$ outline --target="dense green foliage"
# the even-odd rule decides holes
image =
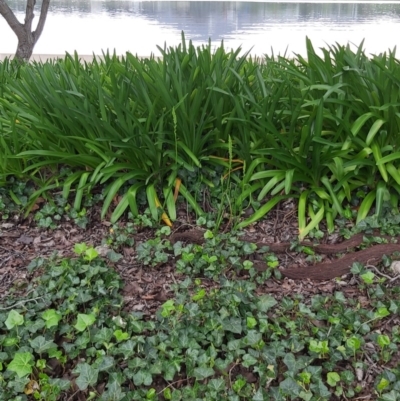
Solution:
[[[393,52],[367,57],[361,46],[354,52],[348,47],[336,45],[316,52],[308,40],[306,56],[253,59],[238,51],[226,52],[222,46],[213,51],[211,45],[196,48],[184,40],[177,48],[161,49],[162,58],[139,59],[131,54],[121,58],[108,55],[91,63],[81,63],[77,55],[53,62],[16,65],[8,61],[0,63],[0,181],[3,185],[12,177],[35,180],[38,190],[31,195],[28,208],[38,196],[52,188],[62,188],[65,199],[74,191],[74,208],[79,212],[83,197],[100,184],[104,184],[103,218],[112,206],[111,220],[116,221],[128,209],[137,216],[139,193],[145,193],[153,218],[157,219],[161,204],[172,220],[177,216],[173,193],[175,186],[197,214],[203,214],[197,188],[219,186],[229,179],[235,186],[231,212],[238,215],[250,203],[256,212],[238,226],[243,227],[259,219],[286,196],[298,199],[300,237],[304,236],[325,217],[330,232],[336,216],[351,217],[351,206],[358,206],[357,221],[363,220],[375,204],[375,213],[379,215],[385,202],[397,207],[400,191],[399,106],[400,66]],[[111,204],[117,193],[122,195],[116,208]],[[61,166],[72,169],[62,173]]]
[[[395,366],[400,340],[400,328],[389,324],[400,310],[399,287],[390,287],[389,282],[357,264],[352,269],[360,281],[360,289],[368,295],[361,306],[359,297],[349,298],[340,290],[328,295],[316,295],[308,299],[295,293],[276,299],[273,295],[258,293],[257,288],[268,276],[256,272],[248,258],[256,249],[229,235],[213,236],[208,231],[206,243],[201,247],[174,245],[174,255],[179,258],[179,269],[187,272],[186,279],[176,284],[174,297],[164,302],[154,316],[143,316],[140,312],[124,312],[121,294],[122,283],[118,275],[94,250],[83,243],[75,245],[76,259],[34,260],[27,269],[31,275],[40,272],[27,289],[27,297],[17,299],[10,296],[0,308],[0,399],[11,401],[37,400],[50,401],[65,399],[79,392],[86,400],[113,401],[152,400],[216,401],[223,400],[246,400],[261,401],[354,399],[364,394],[362,377],[366,377],[371,362],[380,373],[369,387],[375,400],[395,401],[400,391],[400,368]],[[139,258],[145,263],[147,250],[156,246],[160,254],[167,250],[168,227],[164,227],[150,240],[137,249]],[[249,271],[250,279],[227,279],[226,272],[233,269]],[[215,276],[219,286],[208,286],[204,276]],[[164,238],[164,247],[157,246],[159,238]]]
[[[336,45],[316,52],[308,40],[306,56],[254,58],[207,45],[198,49],[184,40],[178,48],[161,49],[162,58],[139,59],[130,54],[120,58],[106,54],[103,59],[81,64],[78,55],[51,62],[26,64],[0,63],[0,216],[5,221],[36,205],[39,196],[49,199],[35,214],[38,229],[54,229],[64,217],[81,227],[88,225],[87,209],[101,200],[101,215],[115,223],[128,210],[132,219],[125,225],[113,225],[104,243],[111,247],[106,261],[84,243],[75,245],[76,258],[35,259],[26,269],[30,284],[23,295],[14,287],[0,305],[0,399],[9,401],[74,399],[75,394],[98,401],[162,400],[272,400],[305,400],[356,399],[368,396],[381,401],[399,401],[400,385],[399,351],[400,331],[398,321],[400,293],[394,278],[372,266],[352,265],[358,295],[342,290],[343,281],[332,282],[317,295],[307,297],[292,291],[274,296],[267,294],[269,278],[280,279],[278,256],[229,234],[206,231],[204,245],[169,242],[170,227],[153,230],[150,239],[135,243],[138,228],[156,228],[164,210],[172,221],[177,217],[176,194],[199,216],[197,223],[215,231],[227,210],[239,229],[260,219],[285,197],[297,200],[300,237],[324,233],[315,229],[323,219],[329,232],[339,225],[344,236],[375,227],[394,237],[399,232],[400,156],[398,129],[400,125],[400,65],[393,52],[369,57],[362,50]],[[117,253],[121,246],[134,247],[135,259],[144,270],[173,265],[177,279],[170,296],[153,315],[125,311],[121,291],[123,282],[112,266],[123,256]],[[204,216],[202,192],[221,205],[210,221]],[[259,273],[252,261],[257,251],[269,269]],[[249,207],[253,214],[245,220],[240,212]],[[355,227],[346,223],[346,217],[360,223]],[[384,257],[383,268],[390,266],[391,259]],[[365,383],[373,371],[373,383]],[[373,394],[365,395],[365,385]]]

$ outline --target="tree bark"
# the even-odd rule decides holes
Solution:
[[[41,10],[38,24],[35,31],[32,32],[32,24],[34,17],[34,8],[37,0],[27,0],[27,3],[25,17],[25,24],[20,23],[12,11],[4,0],[0,0],[0,14],[3,16],[10,27],[16,35],[18,39],[18,43],[16,53],[14,58],[20,61],[25,62],[29,61],[33,51],[34,47],[41,35],[44,27],[49,7],[50,0],[42,0]]]

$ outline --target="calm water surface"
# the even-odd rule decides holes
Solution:
[[[152,53],[158,54],[157,45],[175,45],[179,43],[181,31],[185,30],[185,35],[197,44],[206,43],[210,37],[213,44],[217,45],[223,39],[227,48],[237,48],[240,44],[245,51],[251,48],[253,54],[271,53],[271,47],[275,53],[283,53],[287,48],[289,53],[304,53],[306,36],[310,37],[316,47],[337,42],[341,44],[351,43],[358,44],[364,39],[367,52],[378,53],[398,45],[400,38],[400,1],[362,2],[329,1],[321,2],[301,1],[265,2],[199,1],[123,1],[53,0],[43,34],[35,48],[36,54],[62,54],[66,51],[71,52],[75,50],[80,54],[101,54],[102,50],[115,50],[119,54],[129,51],[142,56]],[[14,53],[17,44],[15,36],[3,19],[0,18],[0,53]],[[25,0],[11,0],[7,2],[23,21]]]

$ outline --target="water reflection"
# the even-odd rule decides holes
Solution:
[[[241,25],[246,25],[268,21],[276,24],[296,21],[301,22],[306,22],[325,19],[338,24],[345,24],[351,22],[366,22],[378,19],[382,17],[395,18],[400,17],[400,2],[395,3],[389,2],[366,2],[360,3],[354,2],[331,2],[327,3],[299,2],[242,2],[220,1],[125,1],[55,0],[50,3],[50,13],[73,14],[81,16],[89,16],[93,14],[107,13],[109,17],[116,17],[124,15],[139,15],[168,24],[176,25],[181,20],[186,20],[189,27],[191,22],[203,23],[211,19],[222,18],[237,22]],[[12,0],[7,2],[13,10],[23,13],[26,5],[26,0]]]
[[[297,42],[304,43],[304,37],[308,35],[313,39],[330,43],[348,41],[358,43],[364,38],[379,47],[373,51],[382,51],[394,46],[400,30],[400,4],[395,2],[367,3],[349,3],[335,2],[323,3],[285,2],[281,3],[213,1],[95,1],[54,0],[50,4],[50,11],[44,33],[34,51],[44,53],[59,53],[76,50],[81,53],[100,53],[102,48],[116,48],[120,52],[130,51],[147,54],[155,50],[155,45],[167,40],[172,45],[179,42],[180,31],[184,30],[187,37],[199,42],[205,42],[211,37],[213,41],[218,42],[223,39],[232,47],[242,44],[248,47],[255,45],[255,52],[265,52],[265,45],[272,46],[280,51],[288,46],[294,51],[299,51]],[[15,51],[16,40],[4,21],[0,19],[0,53]],[[22,20],[25,8],[26,0],[7,1]]]

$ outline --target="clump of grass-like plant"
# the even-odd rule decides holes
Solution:
[[[255,208],[255,213],[238,225],[242,228],[260,219],[281,200],[288,197],[298,199],[299,230],[301,239],[325,219],[329,231],[333,230],[335,217],[352,217],[352,206],[357,205],[357,222],[362,221],[372,210],[379,216],[385,204],[397,208],[400,191],[398,92],[400,68],[394,52],[367,57],[361,46],[354,51],[348,46],[334,45],[317,52],[308,39],[306,57],[267,57],[263,60],[253,59],[238,50],[227,52],[222,45],[212,52],[211,43],[197,48],[184,38],[177,48],[160,48],[161,58],[140,59],[128,53],[121,58],[108,54],[90,63],[81,63],[77,55],[51,62],[15,66],[8,62],[2,63],[0,69],[0,181],[5,184],[9,176],[34,180],[38,188],[28,203],[28,210],[38,197],[55,188],[61,188],[65,200],[73,195],[73,207],[80,211],[83,197],[100,185],[105,189],[101,216],[116,222],[127,209],[137,216],[140,208],[139,194],[144,194],[154,220],[162,216],[168,224],[176,218],[176,201],[179,193],[197,215],[203,214],[199,193],[189,186],[193,178],[205,188],[211,188],[228,176],[240,193],[230,207],[238,212],[251,203]],[[59,176],[60,166],[69,166],[73,172],[67,177]],[[222,176],[212,182],[217,170]]]

